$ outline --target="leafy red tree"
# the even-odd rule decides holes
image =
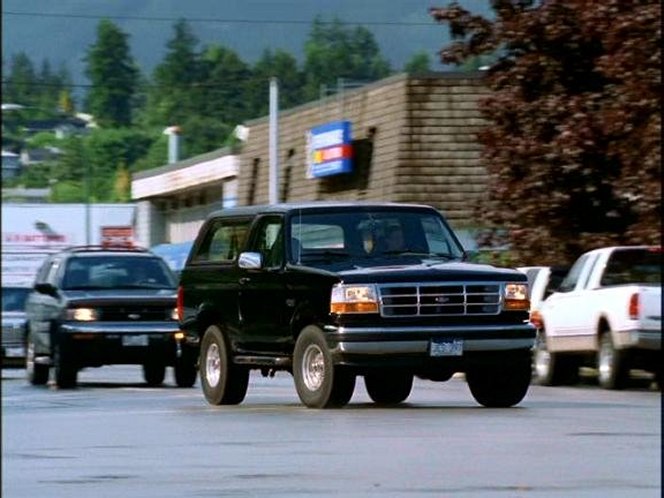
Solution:
[[[489,177],[488,199],[483,199],[479,214],[485,227],[505,229],[509,237],[515,264],[551,264],[574,260],[582,251],[609,244],[661,244],[661,6],[658,0],[494,0],[492,4],[496,17],[491,20],[472,14],[455,3],[429,10],[435,20],[448,25],[454,42],[440,51],[441,62],[459,64],[481,54],[498,53],[498,60],[487,71],[486,82],[492,93],[479,104],[488,124],[479,136]]]

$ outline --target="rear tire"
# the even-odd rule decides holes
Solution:
[[[165,364],[158,362],[148,362],[143,365],[143,369],[144,379],[148,386],[155,387],[162,385],[164,381],[165,377],[165,372],[166,368]]]
[[[399,404],[407,399],[411,392],[413,383],[413,374],[380,370],[378,371],[369,373],[364,376],[365,385],[367,392],[374,403],[387,406]]]
[[[208,327],[202,339],[200,352],[199,369],[203,394],[210,405],[233,405],[241,403],[245,398],[248,386],[249,376],[249,369],[233,364],[225,338],[219,327],[213,325]]]
[[[293,374],[296,388],[299,398],[309,408],[328,408],[341,407],[347,404],[351,399],[355,386],[356,376],[343,367],[334,365],[322,330],[314,326],[307,326],[302,331],[296,341],[293,356]]]
[[[179,387],[185,388],[192,387],[195,383],[198,371],[195,362],[190,359],[178,358],[175,363],[174,368],[174,377],[176,385]]]
[[[606,389],[616,390],[624,388],[627,382],[629,371],[624,351],[618,350],[614,347],[610,331],[607,331],[600,336],[599,348],[597,356],[597,361],[598,379],[600,386]]]
[[[497,361],[490,365],[477,365],[469,368],[465,375],[471,393],[476,401],[485,407],[494,408],[504,408],[513,406],[522,401],[526,394],[530,384],[532,369],[529,355],[504,355],[504,359]]]

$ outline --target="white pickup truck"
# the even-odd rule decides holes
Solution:
[[[662,249],[657,246],[617,246],[598,249],[585,253],[578,258],[557,290],[543,302],[541,308],[531,314],[531,320],[539,330],[534,352],[534,371],[537,382],[544,385],[572,384],[578,379],[579,367],[584,365],[597,368],[600,386],[609,389],[618,389],[625,386],[631,368],[643,369],[654,373],[661,389],[662,382],[661,351],[662,322],[661,317],[661,293]]]

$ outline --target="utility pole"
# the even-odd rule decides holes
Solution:
[[[278,153],[278,81],[276,77],[271,77],[269,87],[269,203],[274,204],[279,202],[278,193],[279,176]]]

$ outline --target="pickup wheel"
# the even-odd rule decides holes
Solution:
[[[494,408],[504,408],[516,405],[524,398],[528,390],[532,374],[531,363],[529,355],[505,355],[504,359],[494,362],[490,365],[479,365],[469,368],[466,373],[466,379],[471,393],[476,401],[485,407]]]
[[[299,398],[309,408],[325,408],[342,407],[350,401],[355,387],[355,376],[343,367],[334,365],[322,330],[314,326],[307,326],[302,331],[296,341],[293,356],[293,374],[296,388]]]
[[[549,351],[546,344],[546,335],[544,330],[538,330],[535,345],[533,356],[533,369],[536,383],[540,385],[551,386],[570,384],[575,384],[578,380],[578,371],[579,365],[575,358],[555,353]]]
[[[201,343],[199,368],[202,387],[205,398],[212,405],[233,405],[241,403],[245,398],[248,386],[249,374],[249,369],[232,364],[228,346],[224,336],[219,327],[212,325],[207,328]]]
[[[178,358],[175,363],[174,368],[174,376],[177,387],[191,387],[195,384],[196,378],[198,372],[194,361],[187,358]]]
[[[166,368],[165,363],[154,361],[143,363],[143,368],[144,380],[149,386],[154,387],[162,385],[164,381]]]
[[[611,333],[608,331],[601,335],[597,357],[598,380],[601,387],[614,390],[623,388],[627,382],[629,370],[624,352],[616,349],[611,338]]]
[[[73,363],[73,359],[65,347],[56,340],[54,347],[54,351],[53,358],[55,374],[55,381],[58,388],[67,389],[76,387],[77,381],[78,368]]]
[[[380,370],[375,372],[369,373],[364,376],[365,385],[367,392],[370,397],[376,404],[389,406],[398,404],[406,400],[411,393],[413,382],[413,374]]]
[[[28,381],[33,385],[43,385],[47,384],[49,377],[49,365],[40,364],[35,362],[35,347],[30,335],[28,334],[26,346],[26,373]]]

